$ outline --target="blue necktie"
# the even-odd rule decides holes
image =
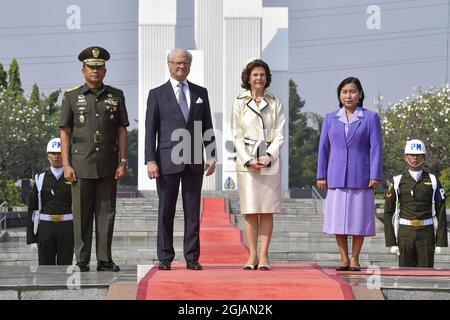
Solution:
[[[188,114],[189,110],[188,109],[188,105],[186,97],[184,92],[183,87],[185,84],[182,82],[181,81],[178,85],[179,89],[179,96],[178,100],[179,105],[184,117],[186,122],[187,122]]]

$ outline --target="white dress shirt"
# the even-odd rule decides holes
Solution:
[[[423,171],[423,170],[418,171],[414,171],[408,170],[412,178],[416,181],[418,181]]]
[[[62,166],[59,168],[50,167],[51,170],[53,174],[56,179],[56,180],[60,180],[59,179],[64,172],[64,168]]]
[[[190,92],[187,80],[181,81],[185,84],[184,85],[183,87],[187,102],[188,106],[188,110],[190,109],[191,101]],[[180,88],[178,85],[179,83],[180,82],[170,77],[170,81],[176,97],[177,101],[179,101],[179,98]]]

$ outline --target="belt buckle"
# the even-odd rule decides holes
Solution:
[[[94,143],[101,143],[101,134],[94,134],[93,137]]]
[[[415,227],[419,227],[423,225],[422,220],[415,219],[413,220],[409,220],[411,221],[411,225]]]
[[[63,215],[50,215],[50,220],[53,222],[59,222],[63,221]]]

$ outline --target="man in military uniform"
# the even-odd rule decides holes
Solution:
[[[62,152],[65,178],[72,183],[72,191],[74,222],[75,251],[77,263],[81,271],[89,271],[93,225],[93,221],[95,216],[96,236],[97,271],[120,271],[119,267],[113,262],[111,249],[116,206],[116,198],[117,180],[125,176],[127,169],[127,159],[128,145],[126,128],[129,124],[123,92],[119,89],[103,84],[103,80],[106,74],[105,61],[109,60],[110,55],[106,49],[99,47],[89,47],[79,54],[78,59],[83,62],[82,73],[85,79],[85,84],[66,91],[63,98],[60,123]]]
[[[28,207],[27,242],[33,251],[38,251],[38,257],[39,265],[72,265],[73,254],[74,250],[73,221],[71,195],[71,188],[69,183],[64,179],[60,145],[60,138],[55,138],[50,140],[47,146],[47,156],[51,166],[49,169],[36,175],[32,188],[29,194]]]
[[[384,219],[386,247],[391,247],[391,252],[399,255],[399,267],[434,267],[434,255],[439,253],[442,247],[447,247],[447,227],[445,197],[444,189],[437,178],[432,174],[423,170],[423,163],[425,159],[426,149],[422,141],[414,139],[407,142],[405,148],[405,158],[408,168],[403,174],[394,177],[394,183],[390,185],[385,200]]]

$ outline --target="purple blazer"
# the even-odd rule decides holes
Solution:
[[[382,170],[382,139],[380,119],[377,113],[362,108],[363,116],[349,125],[348,134],[346,139],[345,132],[345,124],[338,120],[337,111],[332,112],[327,114],[323,124],[319,145],[317,179],[327,179],[327,188],[368,188],[369,180],[372,179],[381,180]]]

